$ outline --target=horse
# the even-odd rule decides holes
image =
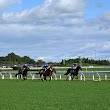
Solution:
[[[22,66],[24,67],[20,68],[18,72],[15,76],[16,78],[18,74],[19,76],[20,74],[20,80],[22,77],[24,81],[25,80],[27,79],[27,73],[29,70],[30,69],[26,66]]]
[[[23,68],[21,68],[19,69],[17,74],[15,74],[15,77],[19,76],[20,80],[22,78]]]
[[[56,73],[56,69],[54,68],[47,68],[49,69],[44,70],[46,69],[42,69],[39,71],[40,75],[42,81],[45,80],[47,81],[46,77],[49,76],[50,79],[48,80],[50,81],[52,77],[53,79],[52,75],[53,73]],[[56,79],[56,75],[54,74],[55,76]]]
[[[38,74],[40,74],[40,79],[42,77],[45,72],[45,71],[44,67],[43,69],[41,69],[40,68],[39,73],[35,73]]]
[[[29,70],[30,69],[26,66],[23,71],[22,74],[23,80],[26,80],[27,78],[27,74]]]
[[[78,79],[78,74],[79,70],[82,70],[81,66],[78,65],[76,68],[77,69],[72,70],[70,67],[64,75],[70,75],[72,79],[72,81],[75,76],[77,77],[74,79]]]

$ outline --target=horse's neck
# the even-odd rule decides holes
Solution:
[[[55,68],[52,68],[52,72],[55,72],[56,74],[56,72]]]
[[[81,68],[80,66],[76,66],[78,67],[75,69],[79,71]]]
[[[45,72],[49,72],[50,71],[50,67],[48,70],[47,68]]]

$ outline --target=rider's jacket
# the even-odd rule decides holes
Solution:
[[[72,65],[71,69],[74,70],[76,69],[76,65]]]
[[[48,65],[46,63],[43,67],[43,69],[46,69],[44,70],[48,69]]]

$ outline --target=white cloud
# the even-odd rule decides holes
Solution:
[[[75,19],[74,21],[76,21],[76,16],[77,17],[82,17],[84,13],[85,5],[86,7],[87,0],[73,0],[75,1],[71,0],[66,1],[64,0],[50,0],[48,1],[47,1],[43,4],[40,6],[38,6],[30,10],[25,10],[21,12],[17,13],[12,13],[14,12],[8,13],[4,13],[2,17],[1,22],[5,22],[9,23],[13,22],[16,23],[20,22],[18,23],[27,23],[31,22],[32,24],[32,22],[41,23],[39,22],[47,23],[51,22],[52,23],[54,19],[56,23],[57,22],[60,20],[62,21],[64,18],[64,20],[67,19],[73,19],[71,20]]]
[[[9,6],[14,4],[18,4],[21,3],[21,0],[0,0],[0,9],[1,11],[8,7]]]

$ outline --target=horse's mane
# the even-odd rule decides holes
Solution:
[[[45,72],[45,73],[52,72],[52,73],[55,72],[56,74],[56,69],[54,68],[48,68]]]
[[[55,72],[56,74],[56,69],[54,68],[52,68],[52,72]]]
[[[81,66],[79,64],[76,69],[76,70],[80,71],[78,70],[82,70]]]

